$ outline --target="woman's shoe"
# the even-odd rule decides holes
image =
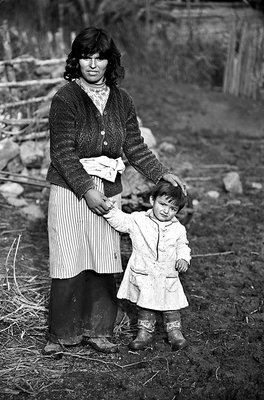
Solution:
[[[62,346],[58,343],[54,343],[50,341],[49,340],[43,349],[42,352],[43,355],[55,355],[62,356],[63,350]]]
[[[118,348],[117,344],[112,343],[105,337],[91,337],[86,339],[85,340],[85,344],[88,344],[92,346],[95,350],[105,353],[109,354],[118,352]]]

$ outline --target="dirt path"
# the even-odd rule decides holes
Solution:
[[[185,335],[189,342],[189,348],[173,354],[164,338],[162,324],[158,320],[157,335],[153,347],[143,352],[129,352],[126,346],[134,332],[135,325],[128,326],[124,320],[117,328],[115,338],[120,345],[120,353],[116,355],[101,355],[89,348],[81,347],[67,349],[67,355],[60,359],[41,356],[41,350],[45,340],[47,295],[48,291],[48,250],[45,224],[31,224],[21,218],[16,211],[0,199],[1,227],[0,243],[1,247],[0,259],[1,275],[9,267],[10,287],[5,286],[1,288],[2,309],[12,312],[0,321],[1,334],[0,398],[9,400],[30,398],[45,399],[155,400],[172,399],[200,400],[211,399],[239,400],[264,399],[264,377],[263,327],[264,319],[263,290],[264,276],[263,261],[264,257],[263,238],[264,223],[263,202],[263,156],[264,145],[262,104],[239,100],[185,86],[172,86],[169,82],[153,85],[146,81],[138,81],[136,88],[129,76],[126,84],[136,100],[144,125],[150,127],[159,140],[172,135],[177,140],[177,155],[161,154],[162,160],[186,177],[190,192],[197,205],[188,231],[193,257],[191,269],[181,278],[191,305],[182,314]],[[243,187],[243,194],[234,196],[224,192],[222,180],[225,173],[232,170],[239,172]],[[212,190],[220,192],[219,198],[213,199],[206,194]],[[127,255],[128,248],[123,240],[123,254]],[[17,237],[22,234],[16,255]],[[258,188],[254,183],[262,184],[262,188]]]

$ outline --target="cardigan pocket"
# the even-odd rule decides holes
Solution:
[[[130,267],[131,271],[133,274],[148,275],[148,273],[144,264],[142,266],[142,263],[140,259],[139,260],[135,259],[134,261],[133,259],[133,266],[131,265]],[[137,265],[136,267],[134,266]]]
[[[135,272],[132,269],[130,275],[129,280],[131,284],[132,285],[140,291],[143,289],[144,291],[148,287],[149,275],[145,273],[141,273]]]
[[[175,292],[178,288],[178,281],[179,283],[178,277],[172,276],[168,276],[170,277],[166,277],[166,289],[170,292]]]
[[[132,274],[133,275],[140,275],[147,276],[148,274],[145,269],[141,268],[130,267]]]

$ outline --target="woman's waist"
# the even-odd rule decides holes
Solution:
[[[85,158],[81,158],[80,161],[83,167],[88,174],[99,177],[106,180],[111,182],[115,182],[118,173],[122,174],[126,168],[121,156],[117,158],[113,158],[103,155],[98,157]]]
[[[64,178],[51,163],[50,165],[47,174],[46,180],[52,184],[54,184],[68,189],[72,191],[73,191],[69,184],[67,182]],[[111,197],[115,195],[119,194],[122,192],[122,188],[121,177],[119,173],[116,178],[115,182],[110,182],[103,179],[104,189],[104,193],[107,197]]]

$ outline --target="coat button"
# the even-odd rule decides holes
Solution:
[[[107,115],[107,111],[104,111],[103,114],[106,115]]]

